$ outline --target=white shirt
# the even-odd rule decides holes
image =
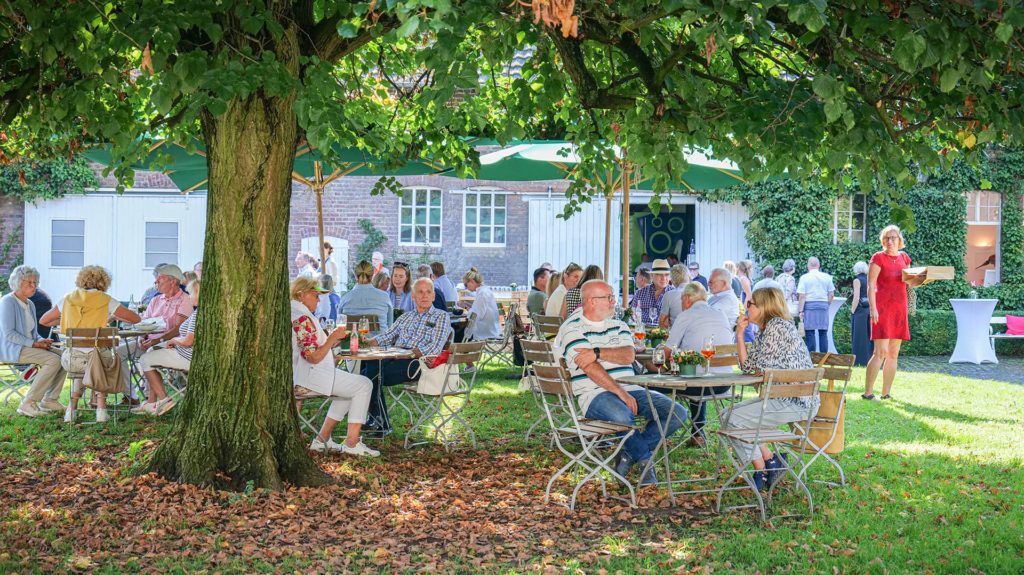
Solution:
[[[797,293],[806,296],[806,301],[820,301],[827,302],[829,298],[829,294],[834,292],[835,288],[832,276],[816,269],[809,271],[801,276],[798,283]]]
[[[316,271],[311,264],[307,264],[298,271],[297,277],[304,277],[315,278],[319,276]]]
[[[586,318],[581,307],[571,314],[562,324],[554,341],[554,346],[558,354],[565,360],[570,373],[573,392],[577,397],[581,412],[585,416],[592,400],[607,390],[593,382],[577,365],[575,359],[581,349],[626,347],[633,345],[633,333],[625,323],[612,317],[600,322],[595,322]],[[635,374],[631,365],[615,364],[600,358],[599,362],[612,378],[617,380]],[[635,385],[621,385],[625,391],[643,390],[642,387]]]
[[[783,292],[784,299],[786,295],[784,288],[781,283],[772,278],[764,278],[756,282],[752,287],[752,292],[758,289],[769,287],[772,287],[778,289]]]
[[[490,288],[482,285],[476,290],[473,303],[468,313],[477,315],[471,332],[467,331],[466,336],[476,340],[501,338],[501,328],[498,308],[496,300]]]
[[[545,315],[552,316],[560,315],[563,302],[567,291],[564,285],[559,285],[552,293],[549,297],[545,306]]]
[[[331,276],[335,284],[335,291],[338,291],[338,286],[342,285],[343,283],[339,277],[339,268],[337,263],[328,257],[324,264],[324,274]]]
[[[32,311],[29,306],[28,301],[22,301],[20,298],[16,297],[14,298],[21,307],[24,315],[25,321],[25,325],[29,327],[30,329],[36,325],[36,319]]]
[[[434,280],[434,287],[441,290],[444,296],[446,302],[458,302],[458,293],[455,286],[446,274]]]

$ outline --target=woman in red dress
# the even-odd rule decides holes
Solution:
[[[902,342],[910,339],[908,319],[908,301],[907,286],[919,285],[918,281],[903,282],[902,271],[911,265],[911,257],[900,250],[906,245],[900,230],[896,225],[889,225],[880,232],[880,241],[883,249],[872,256],[868,274],[868,294],[870,313],[870,336],[874,343],[874,352],[867,366],[864,399],[874,400],[873,387],[880,369],[883,373],[883,385],[881,399],[889,399],[891,389],[896,373],[899,353]]]

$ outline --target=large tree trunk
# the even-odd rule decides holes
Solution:
[[[257,91],[245,100],[230,100],[227,112],[217,117],[205,113],[202,124],[208,155],[209,197],[200,308],[195,349],[187,393],[169,436],[156,450],[150,467],[165,477],[185,482],[242,488],[250,482],[256,487],[280,489],[285,482],[297,485],[322,484],[331,480],[310,457],[299,429],[292,397],[292,380],[287,243],[292,171],[297,137],[297,121],[293,108],[294,98],[273,98]]]

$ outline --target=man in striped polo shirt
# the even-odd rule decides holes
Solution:
[[[667,424],[666,432],[669,436],[685,424],[689,410],[660,393],[651,390],[649,402],[646,389],[636,385],[619,385],[616,380],[634,374],[632,366],[635,355],[632,332],[624,322],[614,319],[613,314],[616,299],[611,286],[604,281],[592,280],[582,286],[582,307],[571,314],[561,326],[555,340],[556,350],[565,361],[570,372],[573,391],[579,401],[580,412],[588,418],[633,425],[637,414],[644,416],[648,423],[642,431],[632,434],[626,442],[621,460],[615,470],[624,477],[635,463],[641,463],[641,469],[649,469],[640,484],[658,483],[652,466],[648,468],[647,464],[662,436],[650,407],[652,403],[658,414],[658,420]]]

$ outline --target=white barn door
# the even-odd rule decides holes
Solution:
[[[543,263],[550,262],[560,271],[572,261],[584,267],[590,264],[604,266],[605,227],[606,201],[597,198],[591,203],[583,205],[581,211],[566,219],[558,218],[568,201],[561,198],[550,198],[542,197],[524,197],[529,203],[529,215],[528,278],[523,278],[522,285],[532,284],[532,272]],[[621,279],[621,202],[617,197],[612,203],[610,282],[617,289]]]

